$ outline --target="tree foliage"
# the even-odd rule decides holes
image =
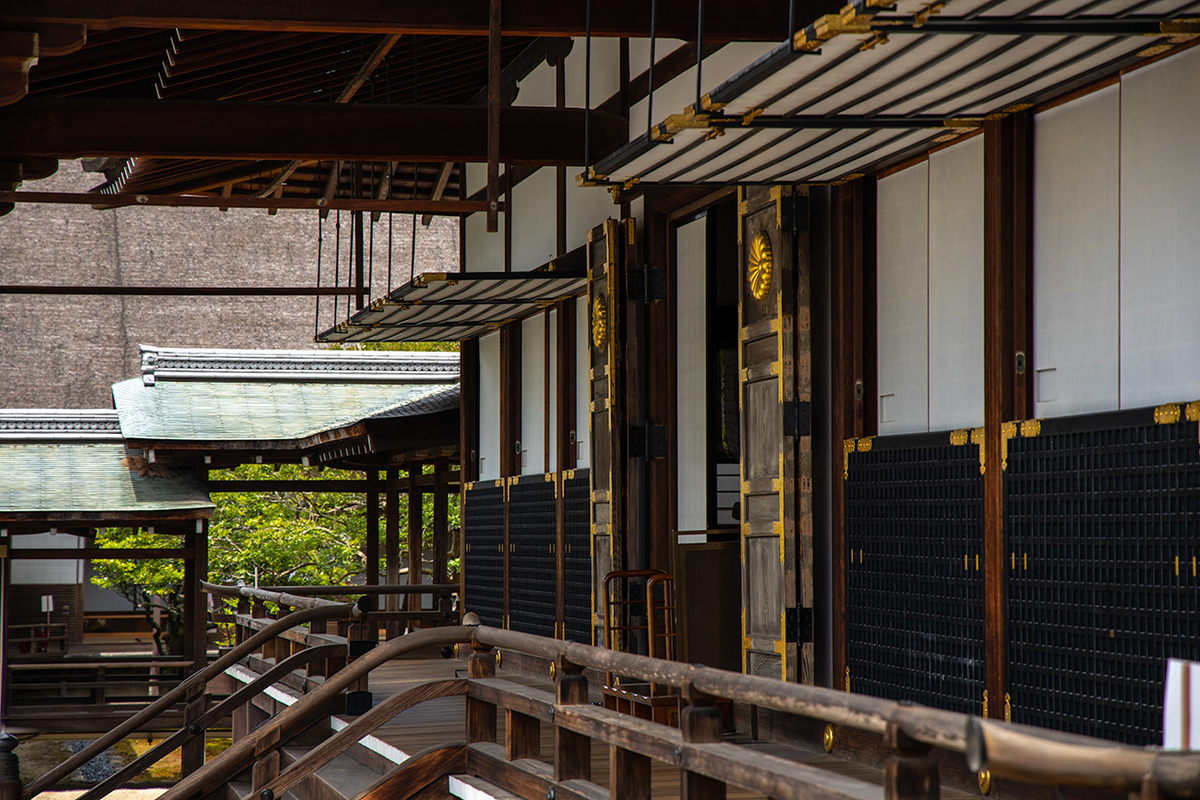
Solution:
[[[261,585],[346,585],[362,581],[366,571],[366,498],[364,494],[328,492],[218,492],[211,495],[216,508],[209,527],[209,582],[230,583],[240,580]],[[140,609],[153,626],[156,645],[161,654],[181,653],[183,630],[183,561],[171,559],[93,561],[93,584],[116,591]],[[212,479],[261,480],[362,479],[362,473],[287,465],[244,465],[232,470],[212,472]],[[97,546],[113,548],[171,547],[180,539],[133,529],[110,529],[97,538]],[[452,548],[448,562],[451,580],[456,580],[459,562],[456,551],[460,520],[459,497],[449,494],[448,542]],[[423,495],[422,549],[427,559],[432,559],[433,495]],[[407,563],[408,542],[406,494],[399,494],[401,564]],[[385,514],[381,504],[379,529],[374,533],[382,540]],[[382,558],[378,573],[386,574]]]

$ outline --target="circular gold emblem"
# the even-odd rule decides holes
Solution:
[[[594,344],[597,349],[603,348],[607,340],[607,329],[608,325],[607,316],[607,308],[603,296],[598,295],[595,299],[593,307],[593,322],[592,326],[593,340]]]
[[[827,724],[824,729],[823,736],[823,745],[826,753],[832,753],[834,745],[834,731],[831,724]]]
[[[754,298],[761,301],[766,299],[771,288],[772,274],[772,254],[770,240],[765,232],[760,232],[753,240],[750,247],[748,275],[751,292]]]

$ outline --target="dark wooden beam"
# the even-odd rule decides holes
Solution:
[[[369,469],[366,474],[367,487],[366,504],[365,583],[369,585],[379,585],[379,553],[380,549],[379,508],[379,492],[380,482],[378,469]]]
[[[495,233],[498,228],[499,200],[499,175],[501,120],[500,80],[501,64],[501,0],[489,0],[488,78],[487,91],[487,180],[486,187],[487,193],[486,232]]]
[[[344,287],[282,287],[278,286],[222,287],[203,286],[185,287],[155,286],[73,286],[51,285],[0,285],[0,295],[106,295],[129,296],[329,296],[364,295],[369,294],[369,290]]]
[[[195,553],[195,549],[191,547],[181,548],[102,548],[90,547],[77,549],[33,548],[9,549],[8,557],[15,560],[75,560],[86,559],[117,560],[171,559],[191,559]]]
[[[71,158],[97,156],[129,156],[171,158],[272,160],[302,159],[430,162],[487,161],[489,108],[472,106],[416,106],[371,104],[263,103],[31,98],[0,110],[0,160],[9,161],[33,157]],[[584,109],[511,106],[499,108],[498,159],[518,165],[547,166],[583,166]],[[591,113],[593,153],[604,154],[625,140],[627,122],[617,115]]]
[[[488,35],[488,0],[446,0],[434,3],[395,3],[388,0],[358,0],[352,3],[329,4],[323,0],[291,0],[285,6],[247,3],[236,0],[178,0],[168,5],[152,0],[40,0],[36,3],[12,3],[0,13],[0,22],[80,24],[97,31],[115,28],[144,28],[397,34]],[[785,0],[759,0],[750,14],[742,0],[706,0],[704,7],[705,39],[719,41],[782,41],[787,36],[788,4]],[[503,33],[510,36],[584,36],[588,32],[584,4],[547,0],[505,0]],[[648,37],[650,30],[649,7],[643,0],[619,0],[593,4],[590,34],[599,37]],[[659,0],[656,36],[687,40],[695,37],[698,4],[691,0]],[[797,19],[809,19],[838,8],[805,1],[796,8]]]
[[[100,207],[104,209],[133,206],[212,208],[245,208],[299,210],[358,210],[403,213],[426,213],[442,216],[456,216],[485,210],[486,202],[469,200],[388,199],[340,198],[333,199],[292,197],[264,198],[240,196],[116,194],[15,191],[0,191],[0,203],[30,203],[84,205]]]
[[[478,478],[478,430],[479,408],[479,355],[478,338],[464,341],[460,346],[460,473],[462,482],[472,482]]]

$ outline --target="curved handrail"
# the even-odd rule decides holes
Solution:
[[[404,692],[393,695],[311,750],[268,783],[262,790],[272,792],[274,797],[283,797],[285,793],[324,766],[334,758],[348,750],[364,737],[371,734],[398,714],[416,705],[430,700],[456,696],[465,696],[468,692],[470,682],[466,679],[451,679],[417,686]],[[242,800],[254,800],[253,795],[248,795]]]
[[[204,668],[195,672],[155,701],[102,736],[83,749],[30,783],[22,789],[21,800],[28,800],[53,786],[60,780],[117,742],[141,728],[188,695],[195,687],[202,687],[211,678],[222,673],[229,667],[283,632],[311,620],[335,618],[343,614],[354,615],[360,612],[351,604],[330,604],[301,610],[273,622],[257,632]]]
[[[232,713],[283,676],[312,661],[334,657],[345,654],[347,646],[334,644],[307,648],[282,661],[216,705],[207,710],[187,727],[180,729],[103,781],[87,791],[75,800],[98,800],[112,791],[123,787],[126,782],[169,754],[193,737],[202,735],[205,728]]]
[[[284,734],[309,721],[343,690],[349,687],[377,666],[408,652],[433,645],[464,644],[470,642],[477,628],[462,626],[449,626],[415,631],[388,641],[372,649],[326,680],[320,688],[305,695],[264,724],[236,742],[197,771],[184,778],[160,796],[159,800],[180,800],[215,789],[233,770],[254,756],[259,742],[267,736],[285,738]]]

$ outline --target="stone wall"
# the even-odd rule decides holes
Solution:
[[[0,220],[0,284],[171,286],[314,286],[317,282],[318,214],[311,211],[220,210],[141,207],[99,211],[87,206],[23,204]],[[0,294],[0,408],[39,407],[112,407],[111,383],[139,374],[138,343],[183,347],[314,348],[314,299],[310,297],[62,296]],[[428,228],[416,224],[416,272],[458,270],[458,224],[455,218],[436,218]],[[321,285],[333,285],[336,261],[341,285],[346,285],[349,265],[349,212],[341,213],[341,257],[335,260],[337,212],[325,219]],[[83,192],[103,181],[100,176],[83,172],[79,163],[63,161],[56,176],[22,185],[23,190]],[[396,215],[392,218],[392,286],[408,281],[412,259],[412,216]],[[375,226],[373,298],[386,292],[389,219],[385,214]],[[331,298],[321,302],[319,325],[323,330],[346,316],[347,300],[341,297],[336,317]]]

